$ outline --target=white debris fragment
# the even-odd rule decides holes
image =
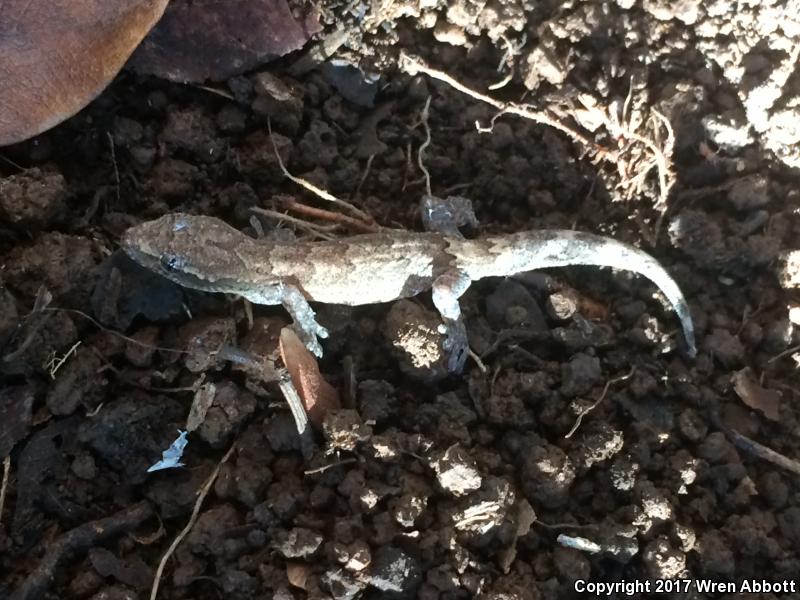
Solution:
[[[188,443],[186,436],[188,431],[178,430],[179,435],[166,451],[162,451],[162,459],[157,462],[148,468],[147,472],[154,472],[160,470],[184,466],[184,463],[180,462],[184,450]]]
[[[557,538],[557,542],[563,546],[586,552],[590,554],[594,554],[598,553],[603,549],[600,545],[586,538],[569,536],[561,533]]]
[[[800,287],[800,250],[793,250],[783,253],[779,266],[778,276],[782,287],[786,289],[792,289]]]

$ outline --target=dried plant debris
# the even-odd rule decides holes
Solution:
[[[43,132],[73,115],[99,94],[119,71],[132,52],[163,13],[168,0],[55,0],[45,3],[32,3],[25,0],[11,0],[2,4],[2,19],[0,23],[0,115],[0,146],[18,142]]]
[[[169,448],[162,452],[162,459],[158,461],[148,468],[146,472],[153,472],[161,470],[185,466],[184,463],[180,462],[185,448],[189,441],[186,439],[187,431],[179,430],[179,435],[172,443]]]
[[[223,81],[302,47],[320,29],[313,12],[301,23],[295,18],[285,0],[231,0],[224,2],[192,2],[188,0],[174,0],[166,10],[163,18],[134,54],[131,64],[136,71],[183,83],[201,83],[207,81]]]
[[[315,357],[308,351],[295,332],[289,328],[285,328],[281,331],[280,342],[281,357],[302,400],[310,420],[315,426],[319,427],[327,413],[331,410],[338,409],[341,405],[337,391],[325,380],[321,374]]]
[[[735,372],[730,376],[735,392],[748,407],[761,411],[769,420],[778,421],[780,417],[780,406],[782,397],[781,393],[775,390],[767,389],[760,384],[752,371],[749,367]]]

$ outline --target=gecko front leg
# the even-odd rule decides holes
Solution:
[[[276,283],[261,286],[258,291],[244,294],[247,299],[254,303],[274,305],[281,304],[291,316],[294,322],[294,326],[300,338],[309,350],[320,358],[323,352],[318,338],[327,338],[329,334],[328,330],[316,322],[315,313],[304,296],[296,286],[286,283]]]
[[[448,365],[448,371],[455,373],[459,372],[465,364],[469,349],[466,328],[462,318],[459,300],[471,284],[471,280],[467,274],[457,269],[453,269],[444,273],[435,279],[432,285],[432,299],[444,322],[446,337],[444,348],[449,354]]]

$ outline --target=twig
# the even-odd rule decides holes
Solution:
[[[470,348],[468,350],[469,355],[473,360],[476,364],[479,369],[482,373],[487,373],[488,369],[479,356]]]
[[[503,102],[469,88],[444,72],[431,68],[419,60],[401,52],[399,64],[400,68],[412,76],[420,72],[445,83],[458,91],[478,100],[488,104],[503,112],[513,114],[538,123],[550,126],[564,133],[577,142],[589,149],[595,149],[599,151],[607,151],[601,148],[586,136],[544,113],[533,110],[526,106],[508,102]]]
[[[10,165],[18,169],[23,172],[27,172],[29,169],[22,166],[4,155],[0,154],[0,160],[4,161]]]
[[[297,184],[321,198],[345,209],[351,212],[366,222],[374,222],[371,216],[356,207],[350,203],[340,199],[302,178],[292,175],[285,166],[275,143],[271,127],[271,122],[268,118],[267,122],[269,135],[277,161],[281,170],[286,177]]]
[[[768,365],[769,364],[782,358],[788,355],[794,354],[796,352],[800,351],[800,345],[796,345],[787,349],[780,353],[767,360]]]
[[[119,171],[117,162],[116,158],[115,145],[113,136],[110,132],[106,132],[110,147],[110,152],[113,169],[115,184],[116,198],[118,202],[120,199],[120,190],[121,184]]]
[[[85,552],[106,539],[134,529],[155,513],[152,506],[148,501],[142,501],[107,517],[85,523],[63,534],[54,541],[48,544],[48,549],[36,568],[32,570],[26,578],[9,596],[9,600],[35,600],[43,597],[55,578],[57,569],[64,563]]]
[[[9,481],[11,468],[11,458],[9,454],[3,461],[3,471],[2,484],[0,484],[0,522],[2,522],[2,515]]]
[[[296,200],[287,198],[281,202],[288,209],[304,215],[345,225],[362,232],[371,233],[376,233],[382,229],[373,223],[367,223],[344,214],[314,207],[297,202]]]
[[[605,384],[600,396],[592,404],[580,411],[574,424],[568,433],[563,437],[570,438],[575,433],[581,424],[584,416],[588,414],[598,406],[606,396],[611,385],[628,379],[635,373],[635,367],[632,367],[629,373],[614,379],[608,380]]]
[[[232,101],[237,101],[233,94],[226,90],[211,86],[201,85],[191,85],[191,87],[219,96]]]
[[[798,475],[800,475],[800,462],[789,458],[768,447],[761,444],[747,437],[732,429],[724,428],[724,430],[732,440],[735,446],[741,449]]]
[[[233,452],[235,447],[235,442],[219,462],[201,487],[190,518],[188,523],[173,541],[163,556],[160,562],[155,575],[152,590],[151,588],[150,600],[155,600],[157,596],[160,581],[167,561],[171,556],[185,537],[191,530],[195,523],[198,517],[200,509],[207,495],[211,489],[218,476],[222,466],[229,458]]]
[[[286,221],[291,223],[311,234],[325,240],[336,240],[335,236],[330,235],[325,232],[332,229],[313,224],[298,218],[276,211],[259,207],[250,207],[251,211],[273,219]]]

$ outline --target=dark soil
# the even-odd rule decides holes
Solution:
[[[324,7],[325,36],[337,22],[351,33],[337,54],[382,77],[375,87],[328,67],[297,69],[298,52],[220,87],[221,93],[124,72],[85,111],[41,137],[0,152],[0,460],[10,455],[10,476],[0,522],[0,598],[148,599],[158,562],[189,519],[201,487],[232,443],[236,445],[203,503],[197,521],[163,570],[158,598],[370,599],[385,598],[528,600],[584,597],[573,582],[688,580],[792,582],[800,578],[800,473],[790,470],[800,456],[798,376],[800,333],[800,202],[798,145],[776,116],[797,114],[800,80],[787,58],[799,35],[791,2],[754,3],[543,1],[374,3],[365,16],[335,0]],[[556,227],[604,233],[647,249],[672,273],[688,297],[698,331],[700,354],[690,361],[678,352],[678,323],[645,281],[625,273],[574,268],[477,283],[462,300],[472,347],[487,369],[470,359],[463,374],[449,377],[392,347],[398,337],[436,331],[429,296],[399,304],[359,307],[317,306],[319,319],[331,331],[320,371],[342,394],[344,408],[328,415],[311,448],[302,445],[279,388],[216,352],[225,345],[268,356],[287,317],[280,307],[255,306],[252,328],[241,301],[182,289],[130,263],[116,248],[125,228],[175,210],[217,216],[250,233],[291,236],[291,224],[253,216],[252,206],[282,211],[281,197],[332,210],[281,174],[267,130],[267,117],[289,170],[370,213],[378,223],[420,231],[419,203],[426,190],[416,155],[426,136],[419,117],[429,96],[431,141],[424,158],[435,196],[468,196],[479,218],[478,233]],[[584,93],[615,115],[630,92],[633,115],[664,114],[676,134],[671,160],[676,182],[661,205],[655,170],[634,185],[644,162],[605,161],[597,149],[624,150],[625,137],[601,125],[589,150],[550,127],[504,114],[484,133],[496,110],[423,75],[411,76],[396,67],[402,49],[484,93],[548,109],[588,132]],[[174,440],[199,392],[213,395],[204,424],[188,436],[183,468],[146,472]],[[704,594],[693,588],[672,598],[800,598],[800,593]],[[789,459],[788,468],[767,460],[742,435]],[[731,377],[746,367],[753,380],[744,394]],[[776,87],[773,103],[760,111],[758,93]],[[758,409],[766,398],[777,402],[778,418]],[[562,536],[585,539],[581,550],[566,546]],[[274,77],[291,92],[276,96]],[[510,72],[507,84],[485,92]]]

